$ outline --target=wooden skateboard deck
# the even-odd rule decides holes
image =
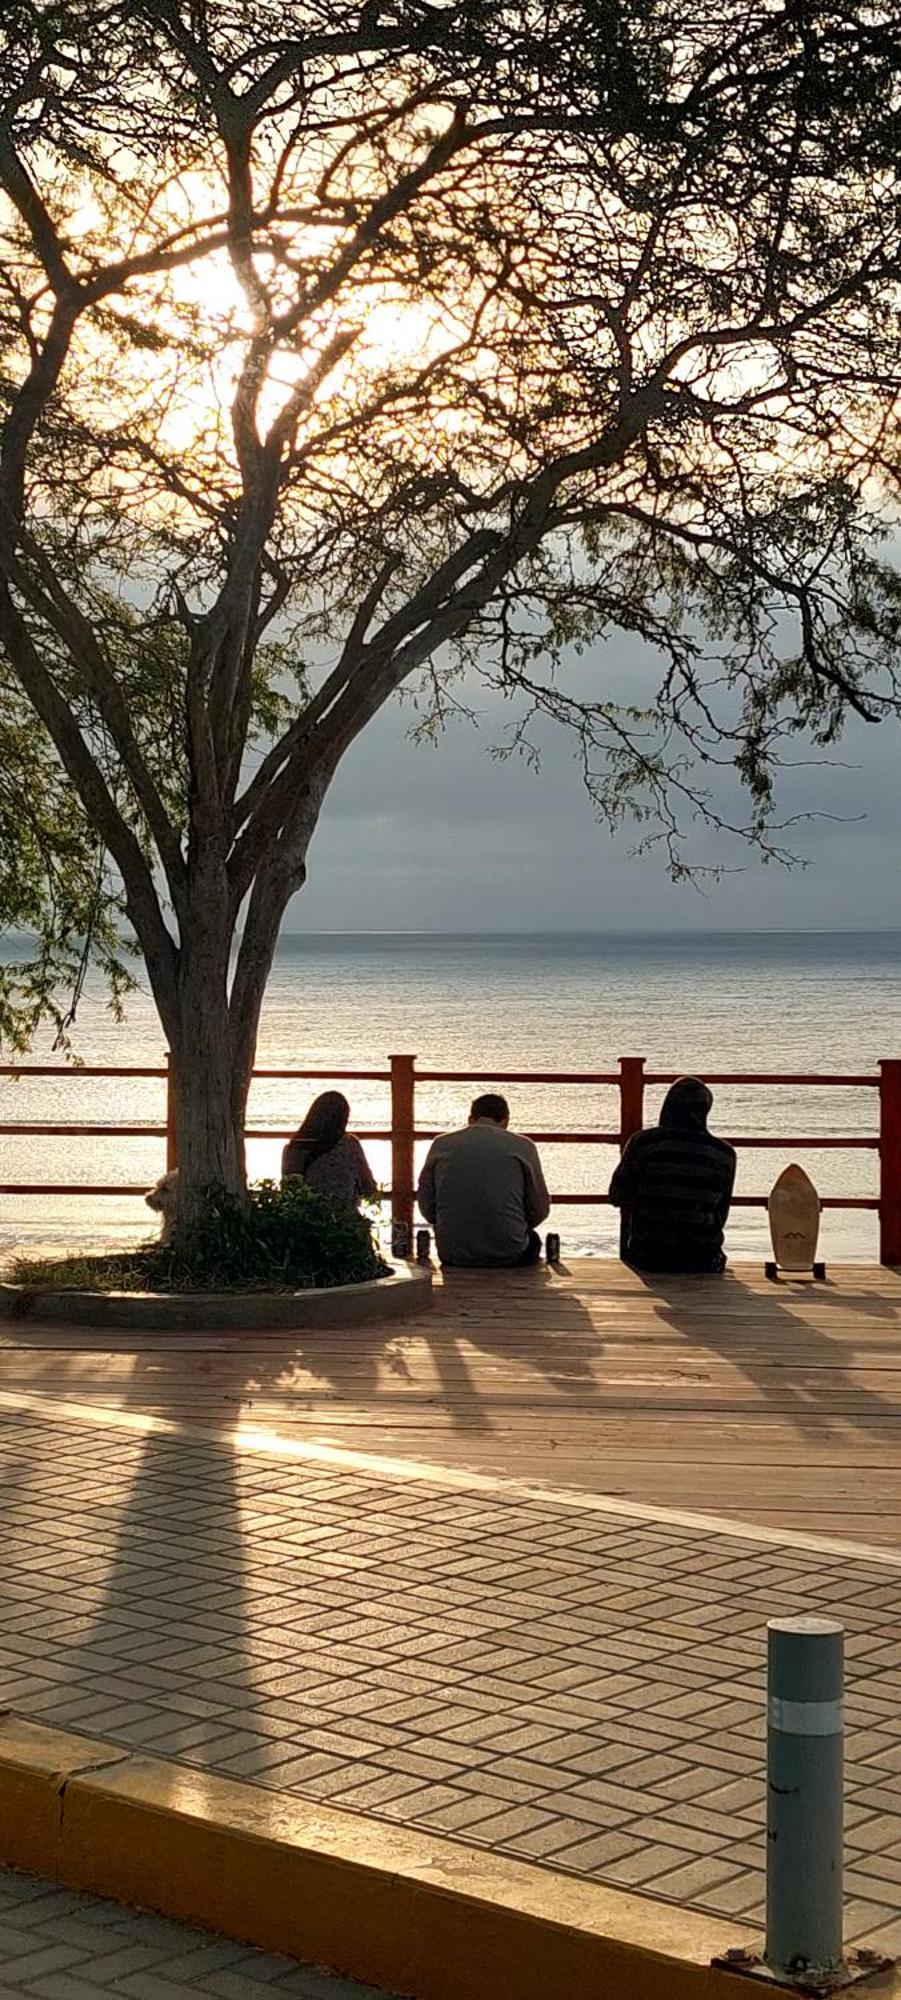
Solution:
[[[779,1175],[768,1197],[768,1212],[775,1264],[787,1272],[811,1271],[815,1264],[820,1218],[820,1200],[816,1189],[803,1168],[793,1162]]]

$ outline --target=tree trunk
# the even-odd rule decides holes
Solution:
[[[178,1227],[194,1221],[202,1212],[208,1191],[224,1192],[240,1201],[246,1192],[243,1106],[236,1117],[228,1031],[227,1007],[215,1007],[207,996],[198,995],[182,1022],[178,1047],[173,1052],[176,1141],[179,1173],[177,1216]]]
[[[306,875],[305,858],[325,790],[325,783],[307,790],[297,810],[297,824],[290,844],[284,840],[255,878],[247,907],[231,990],[230,1013],[233,1112],[236,1122],[243,1122],[255,1058],[260,1015],[277,946],[282,920],[290,898],[304,883]]]
[[[177,1228],[191,1223],[202,1213],[207,1192],[215,1189],[241,1201],[246,1192],[244,1130],[247,1089],[235,1092],[229,1017],[228,978],[230,928],[218,898],[211,897],[204,909],[198,896],[187,927],[179,971],[179,1028],[172,1050],[177,1157],[179,1170]]]
[[[196,846],[190,905],[183,928],[178,981],[178,1028],[172,1046],[177,1161],[179,1170],[176,1230],[202,1216],[211,1189],[242,1199],[246,1196],[245,1125],[260,1015],[285,907],[305,878],[304,857],[325,786],[304,803],[292,844],[283,842],[253,882],[230,990],[230,951],[235,917],[214,843]]]

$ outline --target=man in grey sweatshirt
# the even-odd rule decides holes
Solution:
[[[431,1146],[419,1180],[418,1203],[423,1217],[435,1227],[438,1254],[443,1266],[510,1268],[534,1263],[541,1253],[537,1227],[547,1216],[551,1204],[534,1142],[509,1130],[509,1108],[503,1096],[490,1094],[478,1097],[473,1103],[466,1128],[438,1136]]]

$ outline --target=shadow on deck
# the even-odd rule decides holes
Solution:
[[[437,1284],[434,1311],[404,1325],[277,1335],[89,1335],[35,1327],[5,1329],[0,1354],[0,1388],[130,1409],[229,1433],[240,1423],[375,1454],[571,1486],[666,1508],[699,1510],[774,1526],[899,1545],[901,1534],[901,1276],[880,1267],[835,1267],[827,1284],[766,1283],[759,1266],[736,1266],[721,1278],[641,1279],[614,1261],[585,1259],[561,1269],[505,1274],[452,1273]]]

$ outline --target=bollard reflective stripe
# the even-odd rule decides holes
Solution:
[[[804,1736],[825,1736],[840,1735],[843,1730],[843,1703],[841,1699],[826,1701],[804,1701],[785,1699],[770,1694],[768,1702],[769,1727],[786,1734]]]

